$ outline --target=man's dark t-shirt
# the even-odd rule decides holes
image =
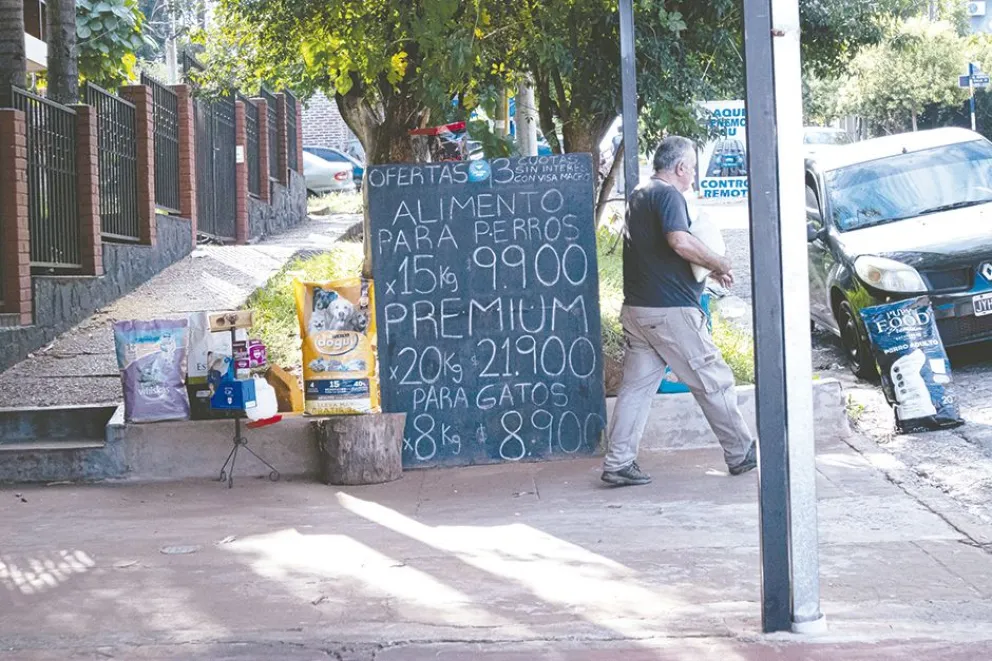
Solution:
[[[624,253],[624,284],[625,304],[630,306],[666,308],[679,307],[700,307],[705,284],[696,281],[689,263],[672,250],[667,241],[667,234],[678,231],[689,232],[690,224],[685,198],[675,187],[657,179],[652,179],[634,191],[628,204]]]

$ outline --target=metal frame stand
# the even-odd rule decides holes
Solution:
[[[269,479],[274,482],[280,480],[280,472],[248,446],[248,440],[242,435],[242,415],[235,417],[235,434],[233,440],[233,447],[220,471],[219,482],[227,481],[229,489],[233,487],[233,476],[238,451],[242,447],[270,469]],[[234,360],[234,347],[236,343],[236,329],[231,328],[232,364]]]
[[[242,447],[262,463],[270,469],[269,479],[274,482],[280,480],[280,472],[249,447],[247,439],[242,435],[241,424],[242,419],[239,417],[235,419],[235,435],[233,439],[233,447],[220,472],[219,481],[222,482],[227,481],[229,489],[233,487],[234,469],[238,451]]]

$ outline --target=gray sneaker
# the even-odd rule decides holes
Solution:
[[[752,470],[757,467],[756,444],[753,441],[744,459],[740,463],[733,466],[728,466],[729,473],[733,476],[739,476]]]
[[[651,476],[641,471],[636,461],[627,467],[618,471],[604,471],[601,478],[604,482],[617,486],[629,486],[649,484],[652,480]]]

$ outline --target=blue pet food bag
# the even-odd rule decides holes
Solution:
[[[138,423],[189,419],[190,408],[185,382],[187,363],[188,323],[186,319],[179,320],[123,321],[113,324],[117,359],[122,379],[126,421]]]
[[[883,390],[890,405],[894,408],[897,431],[907,433],[952,428],[962,424],[952,387],[952,378],[948,358],[937,328],[932,307],[927,296],[862,309],[861,314],[864,321],[881,375]]]

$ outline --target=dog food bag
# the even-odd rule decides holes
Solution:
[[[902,433],[926,431],[955,427],[963,424],[953,393],[951,370],[945,349],[940,338],[932,307],[927,297],[912,299],[866,308],[861,311],[881,374],[883,389],[888,401],[895,411],[897,430]]]
[[[188,419],[191,412],[185,382],[187,363],[188,320],[178,320],[122,321],[114,324],[116,354],[122,377],[126,421],[138,423]]]
[[[330,282],[319,283],[294,281],[294,289],[302,342],[304,382],[304,412],[309,415],[360,414],[379,411],[379,394],[376,373],[374,297],[372,281],[356,277]]]

